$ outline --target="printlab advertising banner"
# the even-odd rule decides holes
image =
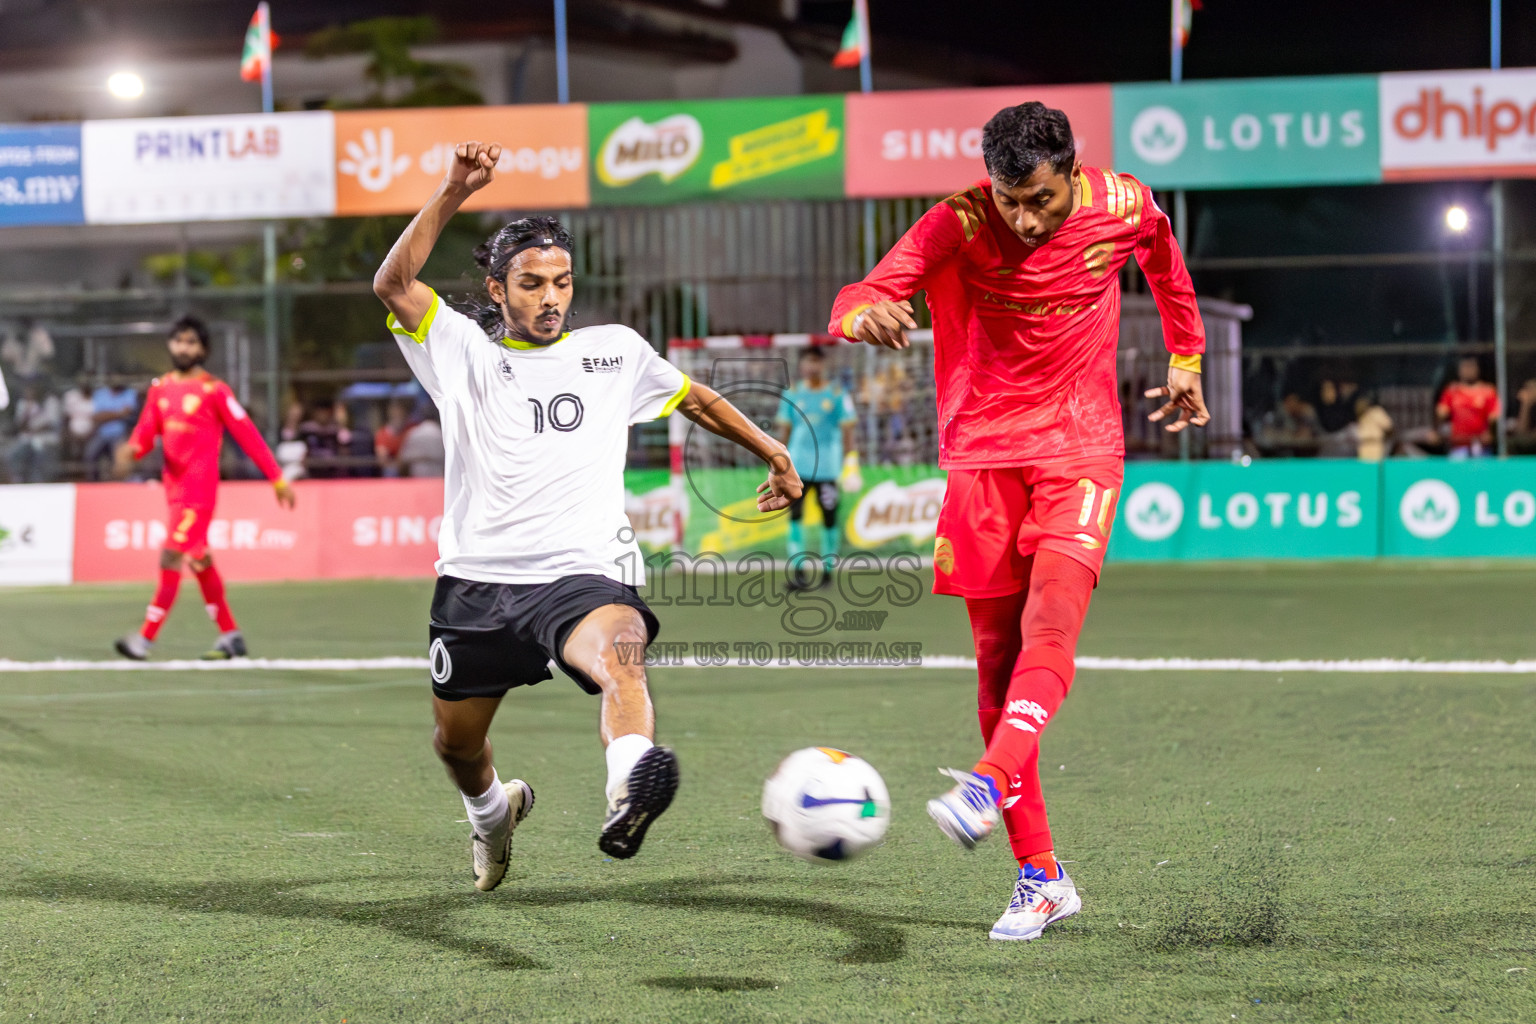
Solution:
[[[770,198],[822,199],[843,198],[844,98],[840,95],[813,95],[778,98],[590,105],[588,112],[591,147],[591,193],[593,205],[647,205],[716,199],[743,200]]]
[[[1387,180],[1536,176],[1536,69],[1388,74],[1380,76],[1381,164]]]
[[[426,109],[397,109],[339,112],[335,114],[336,215],[343,216],[413,213],[420,209],[442,180],[458,144],[471,139],[502,144],[496,179],[465,202],[465,209],[577,209],[588,205],[587,138],[587,108],[580,104]]]
[[[1178,560],[1338,558],[1369,558],[1379,554],[1379,466],[1350,460],[1276,460],[1243,466],[1219,462],[1129,463],[1108,551],[1109,560]]]
[[[846,99],[847,121],[846,194],[851,197],[897,197],[945,195],[968,187],[986,174],[981,152],[982,126],[1001,109],[1033,100],[1064,111],[1071,122],[1079,156],[1088,166],[1111,166],[1113,144],[1112,91],[1109,84],[1047,87],[1014,87],[851,94]]]
[[[54,124],[33,126],[0,125],[0,226],[75,224],[83,222],[81,154],[81,129],[79,124]]]
[[[1383,554],[1390,556],[1439,557],[1536,557],[1536,458],[1505,459],[1392,461],[1383,466]]]
[[[1377,79],[1375,75],[1243,80],[1191,83],[1118,85],[1114,87],[1115,169],[1133,174],[1153,188],[1234,188],[1329,183],[1367,183],[1381,180]]]
[[[85,216],[89,223],[137,223],[317,216],[331,216],[336,210],[333,116],[329,111],[279,114],[86,121],[82,127]]]
[[[0,485],[0,585],[66,584],[72,581],[73,542],[76,510],[75,485],[69,484]]]

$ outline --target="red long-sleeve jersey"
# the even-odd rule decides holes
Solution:
[[[996,211],[989,180],[936,204],[905,234],[864,281],[842,288],[833,307],[829,331],[848,339],[857,313],[879,300],[902,300],[925,288],[933,323],[940,462],[942,468],[979,469],[1029,465],[1102,455],[1125,455],[1116,369],[1120,305],[1118,272],[1134,254],[1148,280],[1161,316],[1166,347],[1177,356],[1203,353],[1205,337],[1193,287],[1166,216],[1155,204],[1149,189],[1131,176],[1085,166],[1077,172],[1081,203],[1049,240],[1034,249],[1024,244]]]
[[[151,383],[142,414],[129,440],[135,458],[141,458],[150,451],[157,436],[161,436],[164,460],[163,480],[170,504],[209,508],[215,505],[223,434],[226,428],[269,480],[278,481],[282,472],[266,443],[227,384],[205,372],[187,382],[158,377]]]

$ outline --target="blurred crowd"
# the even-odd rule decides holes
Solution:
[[[1443,385],[1433,402],[1432,422],[1422,422],[1430,417],[1413,416],[1418,426],[1396,422],[1406,418],[1402,409],[1395,419],[1381,393],[1367,389],[1351,377],[1324,378],[1306,395],[1301,389],[1287,390],[1275,408],[1262,416],[1252,427],[1252,443],[1258,455],[1274,457],[1334,457],[1378,461],[1389,456],[1445,455],[1454,458],[1477,458],[1496,454],[1499,418],[1504,416],[1512,454],[1536,454],[1536,379],[1527,380],[1517,388],[1510,408],[1500,410],[1496,387],[1486,379],[1480,359],[1468,357],[1458,360],[1455,377]]]
[[[10,407],[0,413],[0,483],[114,480],[114,456],[129,436],[140,414],[147,380],[137,387],[101,374],[74,380],[60,379],[52,373],[53,344],[45,328],[32,326],[20,333],[11,331],[0,342],[0,364],[10,395]],[[444,448],[437,410],[414,383],[401,385],[353,385],[333,397],[289,406],[275,453],[290,478],[399,477],[440,477],[444,470]],[[259,476],[234,445],[225,448],[226,476]],[[130,470],[135,479],[158,477],[159,459],[151,458]]]

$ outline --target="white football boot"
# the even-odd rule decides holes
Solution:
[[[957,785],[949,791],[927,803],[927,812],[947,836],[965,849],[972,849],[989,835],[1002,819],[997,804],[997,795],[990,779],[968,771],[952,769],[939,769],[940,773],[954,779]]]
[[[472,832],[472,868],[476,888],[482,891],[491,891],[501,883],[508,868],[512,835],[516,827],[532,809],[535,798],[531,786],[519,778],[502,783],[509,802],[509,813],[504,823],[491,831],[487,837]]]
[[[1047,926],[1081,911],[1082,903],[1072,880],[1063,870],[1058,878],[1046,880],[1042,877],[1026,878],[1026,869],[1020,869],[1019,876],[1008,908],[991,929],[990,938],[994,940],[1028,941],[1039,937]]]

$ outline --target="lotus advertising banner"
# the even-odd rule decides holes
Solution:
[[[1255,462],[1248,466],[1214,462],[1129,463],[1108,551],[1110,560],[1178,560],[1330,558],[1373,557],[1379,553],[1379,465],[1346,460],[1278,460]]]
[[[77,123],[31,126],[0,126],[0,226],[32,224],[78,224],[84,221],[81,162],[81,129]]]
[[[1431,557],[1536,556],[1536,458],[1497,460],[1408,460],[1389,462],[1383,466],[1383,555]]]
[[[587,109],[591,146],[591,198],[593,205],[650,205],[714,199],[747,200],[770,198],[823,199],[843,197],[844,99],[838,94],[778,98],[592,105]]]
[[[1329,183],[1364,183],[1381,181],[1377,77],[1364,75],[1201,82],[1197,83],[1118,85],[1114,87],[1115,169],[1133,174],[1153,188],[1234,188]]]

